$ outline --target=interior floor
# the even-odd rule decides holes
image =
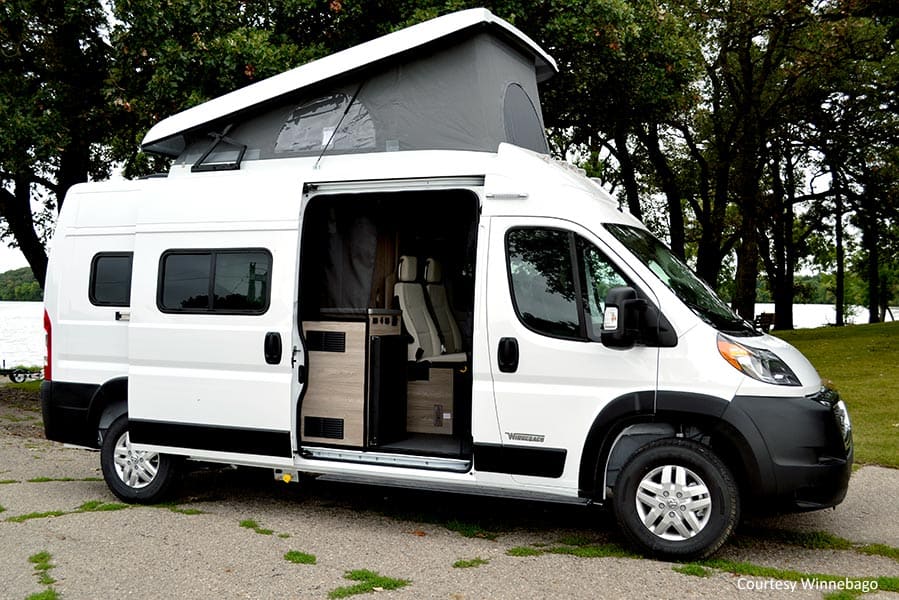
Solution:
[[[460,437],[435,434],[412,433],[407,438],[378,446],[380,451],[393,451],[412,454],[417,454],[452,457],[457,457],[463,454],[463,441]]]

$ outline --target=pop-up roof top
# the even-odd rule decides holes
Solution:
[[[141,146],[145,151],[178,157],[177,163],[226,162],[225,154],[232,153],[235,161],[309,155],[430,149],[495,151],[499,143],[508,142],[540,152],[548,152],[536,84],[557,72],[555,61],[521,31],[484,9],[471,9],[439,17],[325,57],[185,110],[156,124],[146,135]],[[208,156],[204,155],[223,134],[228,137]]]

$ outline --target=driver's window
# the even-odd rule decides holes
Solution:
[[[629,285],[627,281],[605,256],[592,244],[581,237],[577,236],[578,255],[583,279],[583,286],[585,298],[586,319],[589,337],[594,340],[599,340],[602,329],[606,295],[611,288]]]

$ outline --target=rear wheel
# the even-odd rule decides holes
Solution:
[[[27,376],[26,372],[21,370],[14,370],[9,376],[11,382],[16,383],[22,383],[26,380]]]
[[[127,415],[123,415],[112,423],[105,434],[101,448],[101,466],[104,478],[111,491],[120,499],[130,503],[153,503],[163,499],[171,489],[177,478],[176,458],[168,455],[151,452],[134,450],[130,440]]]
[[[648,444],[637,451],[621,471],[614,492],[613,505],[619,525],[632,542],[648,553],[672,559],[700,558],[716,552],[732,533],[739,519],[739,494],[730,470],[708,447],[684,439],[663,439]]]

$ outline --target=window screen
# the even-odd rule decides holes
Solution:
[[[267,310],[269,299],[270,277],[272,258],[268,251],[260,249],[243,250],[217,250],[171,251],[164,254],[161,263],[161,282],[158,297],[159,308],[164,312],[210,312],[238,314],[243,313],[260,314]]]
[[[132,253],[102,253],[96,255],[92,261],[89,289],[89,297],[92,304],[100,306],[129,306],[130,302],[131,275],[132,271]]]
[[[548,154],[548,149],[545,134],[535,106],[525,90],[517,82],[508,86],[505,93],[503,111],[506,136],[508,142],[539,153]]]

